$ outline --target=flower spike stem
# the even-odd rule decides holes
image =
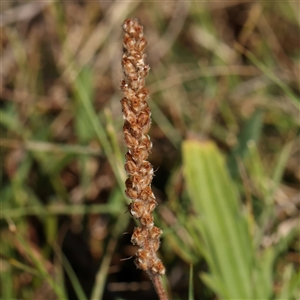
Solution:
[[[157,204],[156,200],[151,188],[151,184],[154,172],[152,166],[147,160],[152,147],[149,135],[147,134],[151,125],[151,112],[146,100],[149,92],[145,86],[145,80],[150,68],[145,62],[145,49],[147,42],[143,34],[143,28],[137,19],[127,19],[123,25],[124,34],[122,66],[124,74],[124,78],[121,83],[121,88],[125,97],[121,100],[123,116],[125,120],[123,130],[125,143],[128,149],[126,156],[125,169],[128,175],[128,178],[125,183],[126,187],[125,193],[132,201],[129,206],[129,211],[133,218],[139,220],[139,227],[135,228],[131,238],[131,242],[139,247],[136,253],[135,263],[137,267],[147,272],[151,279],[158,295],[161,300],[167,300],[167,296],[165,291],[161,282],[161,275],[165,274],[165,269],[161,261],[157,256],[157,251],[160,245],[160,237],[162,230],[154,225],[152,212],[155,208]]]

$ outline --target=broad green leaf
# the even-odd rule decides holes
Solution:
[[[205,246],[207,248],[206,255],[209,256],[208,263],[214,278],[214,283],[222,283],[224,288],[219,287],[215,292],[225,291],[221,297],[233,299],[253,299],[253,288],[252,283],[251,268],[253,264],[253,252],[246,220],[240,212],[235,188],[226,169],[225,162],[221,154],[213,142],[202,142],[191,140],[183,143],[183,152],[185,179],[190,197],[195,209],[198,214],[198,218]]]

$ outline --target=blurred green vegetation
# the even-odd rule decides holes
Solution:
[[[294,1],[270,2],[249,1],[219,2],[150,2],[146,1],[124,2],[80,1],[56,2],[12,1],[1,2],[1,86],[0,111],[1,145],[0,299],[157,299],[147,275],[135,268],[132,258],[137,248],[130,243],[130,235],[135,224],[126,211],[129,200],[124,195],[124,149],[122,133],[123,120],[119,101],[122,97],[119,87],[121,78],[122,24],[127,17],[138,17],[143,25],[148,43],[147,60],[152,70],[147,78],[153,122],[150,135],[154,145],[150,160],[157,172],[152,185],[159,204],[156,210],[155,221],[164,231],[160,253],[167,270],[164,281],[171,299],[300,299],[299,211],[300,207],[299,128],[299,61],[299,3]]]

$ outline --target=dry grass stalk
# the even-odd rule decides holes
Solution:
[[[121,101],[123,114],[125,121],[123,129],[125,143],[128,148],[126,156],[125,170],[129,176],[125,183],[126,185],[126,194],[132,201],[129,207],[130,214],[140,222],[140,226],[135,228],[131,239],[132,243],[139,246],[136,256],[135,263],[138,268],[146,271],[149,275],[155,287],[160,299],[168,299],[161,283],[160,276],[165,273],[165,269],[161,261],[157,256],[157,251],[160,245],[160,237],[162,230],[154,226],[152,211],[154,210],[157,204],[151,188],[151,184],[154,172],[152,166],[147,160],[152,147],[149,135],[147,134],[151,125],[151,112],[146,100],[148,95],[148,91],[145,86],[145,80],[150,68],[145,62],[145,49],[147,42],[143,34],[143,28],[139,23],[137,19],[127,19],[122,26],[125,33],[123,45],[123,54],[122,63],[124,74],[124,80],[122,80],[121,87],[125,96]]]

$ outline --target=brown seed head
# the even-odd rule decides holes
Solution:
[[[124,138],[125,143],[128,149],[126,156],[125,169],[129,177],[125,182],[126,188],[125,193],[133,201],[128,206],[129,213],[140,222],[140,227],[135,228],[131,239],[132,243],[140,247],[136,253],[136,258],[135,263],[137,267],[146,271],[154,276],[162,275],[166,272],[161,262],[157,257],[156,253],[160,244],[159,238],[162,233],[160,229],[154,226],[152,211],[158,206],[151,188],[151,184],[154,174],[153,167],[147,160],[152,148],[152,144],[150,138],[147,134],[151,125],[151,111],[146,101],[148,97],[149,92],[145,85],[145,80],[150,68],[145,62],[146,55],[145,50],[147,42],[143,34],[143,28],[139,23],[137,19],[127,19],[123,25],[124,34],[122,64],[124,76],[120,86],[125,97],[121,100],[123,116],[125,120],[123,128]]]

